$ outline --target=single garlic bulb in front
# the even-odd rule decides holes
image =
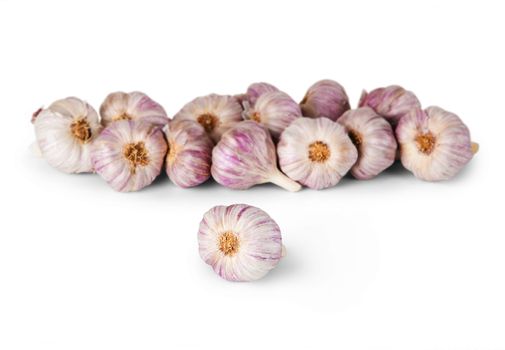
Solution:
[[[256,83],[250,84],[245,95],[245,100],[244,98],[242,99],[249,102],[250,106],[254,106],[259,97],[265,93],[278,91],[280,90],[276,87],[268,83],[262,82],[260,82]]]
[[[186,188],[199,185],[207,180],[210,176],[213,142],[199,123],[189,120],[178,120],[170,122],[165,132],[168,143],[168,153],[166,159],[166,172],[172,182],[181,187]]]
[[[90,154],[90,148],[92,142],[100,132],[102,128],[95,110],[87,103],[75,97],[70,97],[53,102],[48,108],[37,111],[33,116],[32,121],[34,125],[37,142],[42,155],[51,166],[61,171],[68,173],[73,173],[92,172],[93,170]]]
[[[401,119],[396,129],[397,139],[400,147],[401,161],[404,167],[414,173],[415,176],[423,180],[430,181],[446,180],[453,177],[471,160],[473,153],[477,151],[477,144],[472,144],[469,131],[467,127],[458,116],[439,107],[432,106],[423,111],[420,109],[412,111]]]
[[[321,80],[312,85],[308,90],[300,104],[301,109],[304,116],[314,118],[325,117],[335,121],[345,112],[350,108],[349,100],[344,88],[338,83],[332,80]]]
[[[348,134],[358,151],[358,159],[351,169],[351,174],[358,179],[369,179],[374,177],[393,164],[395,160],[397,145],[392,127],[388,122],[369,107],[362,107],[357,109],[348,111],[337,121],[345,127]]]
[[[141,121],[123,120],[109,124],[94,142],[91,156],[94,168],[99,175],[116,191],[124,192],[137,191],[152,183],[155,178],[160,174],[167,149],[167,145],[161,129],[153,124]]]
[[[108,95],[100,107],[100,114],[102,118],[102,124],[106,126],[115,121],[122,120],[140,120],[160,126],[167,124],[169,120],[165,111],[162,106],[143,93],[135,91],[130,93],[115,92]]]
[[[223,186],[235,189],[246,189],[258,184],[271,182],[290,191],[296,191],[300,190],[301,186],[281,173],[277,166],[275,147],[270,135],[266,128],[260,124],[253,121],[243,121],[224,134],[219,142],[214,148],[212,154],[212,163],[211,172],[214,179]]]
[[[278,264],[283,255],[283,247],[280,229],[274,220],[265,212],[258,208],[243,204],[236,204],[229,206],[216,206],[206,212],[200,224],[198,235],[199,252],[202,259],[221,277],[230,281],[254,281],[263,277]]]
[[[336,185],[355,163],[358,156],[356,149],[343,126],[326,118],[297,118],[282,134],[277,149],[280,167],[284,173],[294,180],[310,188],[321,189]]]
[[[280,91],[276,91],[272,92],[267,92],[261,95],[252,107],[248,102],[244,102],[244,109],[243,116],[245,120],[249,119],[265,125],[270,132],[274,140],[277,140],[282,132],[292,121],[301,116],[301,111],[299,105],[286,94]]]
[[[174,120],[191,120],[196,121],[202,125],[214,142],[218,142],[222,134],[229,129],[242,120],[242,108],[236,98],[232,96],[213,94],[196,98],[187,104],[175,115]]]

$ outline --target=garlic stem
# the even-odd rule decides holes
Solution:
[[[281,257],[284,258],[287,254],[287,250],[284,244],[282,244],[281,251]]]
[[[475,142],[472,142],[471,145],[471,149],[473,154],[476,154],[479,150],[479,144]]]
[[[300,190],[301,189],[301,185],[288,177],[279,171],[276,172],[276,173],[272,175],[269,179],[270,182],[275,184],[291,192],[295,192]]]

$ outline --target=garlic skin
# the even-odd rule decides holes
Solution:
[[[260,82],[256,83],[250,84],[245,95],[246,96],[246,100],[249,102],[250,106],[254,106],[259,97],[265,93],[269,92],[273,92],[280,91],[278,88],[268,83],[262,82]]]
[[[192,120],[201,124],[214,142],[218,142],[222,134],[242,120],[242,108],[237,99],[233,96],[223,95],[211,94],[206,96],[196,98],[187,104],[175,115],[174,120]]]
[[[123,120],[112,123],[106,128],[102,132],[94,142],[91,154],[94,170],[115,190],[121,192],[137,191],[152,183],[155,178],[160,174],[167,149],[167,145],[161,129],[153,124],[141,121]]]
[[[358,159],[351,169],[351,174],[356,178],[361,180],[370,179],[374,177],[393,164],[396,156],[397,145],[394,133],[390,124],[382,117],[369,107],[362,107],[357,109],[348,111],[337,120],[341,124],[345,127],[348,134],[358,151]]]
[[[292,179],[310,188],[319,190],[336,185],[355,163],[359,154],[356,149],[343,126],[326,118],[298,118],[282,133],[277,148],[278,157],[281,170]]]
[[[335,121],[345,112],[350,109],[349,100],[344,88],[340,84],[335,81],[326,79],[317,82],[309,88],[300,104],[301,109],[304,116],[312,118],[325,117]]]
[[[416,177],[426,181],[438,181],[452,178],[470,161],[473,155],[470,133],[467,127],[458,116],[439,107],[433,106],[423,110],[419,109],[412,111],[401,119],[396,129],[396,135],[400,147],[401,161],[404,167],[413,173]]]
[[[266,126],[270,132],[274,140],[277,140],[284,129],[296,119],[302,116],[301,110],[298,104],[288,95],[280,91],[276,91],[272,92],[267,92],[261,95],[257,100],[253,107],[248,102],[244,102],[244,111],[242,114],[245,120],[253,120]]]
[[[224,134],[219,142],[214,148],[212,154],[212,163],[211,172],[214,179],[220,184],[226,187],[234,189],[247,189],[255,185],[264,183],[271,182],[292,192],[300,190],[301,186],[281,173],[277,166],[275,147],[270,135],[266,128],[260,124],[253,121],[243,121]]]
[[[215,206],[205,213],[199,227],[198,237],[199,251],[202,260],[213,268],[216,274],[229,281],[254,281],[263,277],[278,264],[283,255],[282,239],[280,229],[274,220],[265,212],[258,208],[243,204],[237,204],[228,206]]]
[[[93,141],[100,132],[102,128],[96,111],[87,103],[75,97],[69,97],[54,102],[46,109],[39,109],[33,116],[32,121],[34,125],[37,142],[43,158],[53,167],[65,173],[75,173],[92,172],[93,168],[90,155],[90,148]]]
[[[415,94],[410,91],[406,90],[402,87],[397,85],[391,85],[391,86],[380,88],[373,90],[369,93],[363,90],[359,103],[359,107],[368,106],[374,110],[383,117],[395,127],[403,116],[409,113],[410,111],[421,108],[421,104]]]
[[[100,107],[100,113],[103,125],[107,126],[115,121],[122,120],[140,120],[160,126],[164,126],[168,123],[169,119],[163,107],[148,96],[141,92],[136,91],[131,93],[119,92],[115,92],[108,95]]]
[[[165,168],[170,180],[180,187],[185,188],[193,187],[201,184],[207,180],[210,176],[210,171],[212,155],[212,149],[214,144],[201,125],[195,121],[189,120],[179,120],[170,122],[165,132],[168,145],[168,153],[166,157]]]

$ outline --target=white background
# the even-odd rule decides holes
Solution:
[[[88,1],[0,1],[1,202],[0,265],[0,349],[291,349],[505,349],[505,231],[503,223],[504,173],[504,18],[498,2],[441,2],[329,1],[210,1],[152,2],[144,0],[92,4]],[[98,107],[108,92],[142,90],[164,105],[170,116],[194,97],[211,93],[242,93],[252,81],[269,81],[300,100],[308,86],[322,78],[333,78],[345,86],[354,106],[362,90],[397,83],[415,92],[425,106],[435,104],[461,115],[482,150],[457,178],[444,183],[422,183],[398,165],[371,181],[346,179],[332,189],[291,193],[267,184],[247,191],[233,191],[212,183],[190,190],[177,189],[165,176],[138,193],[117,194],[96,175],[65,175],[29,153],[28,147],[35,137],[29,117],[36,108],[73,94]],[[216,204],[248,203],[266,210],[280,225],[289,255],[264,279],[254,283],[231,283],[220,279],[198,256],[196,233],[203,213]]]

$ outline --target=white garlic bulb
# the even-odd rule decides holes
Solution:
[[[87,103],[75,97],[70,97],[53,102],[48,108],[37,111],[34,115],[32,121],[34,125],[37,142],[41,153],[44,159],[53,167],[61,171],[68,173],[73,173],[92,172],[93,170],[90,154],[91,143],[100,132],[102,128],[95,110]]]

